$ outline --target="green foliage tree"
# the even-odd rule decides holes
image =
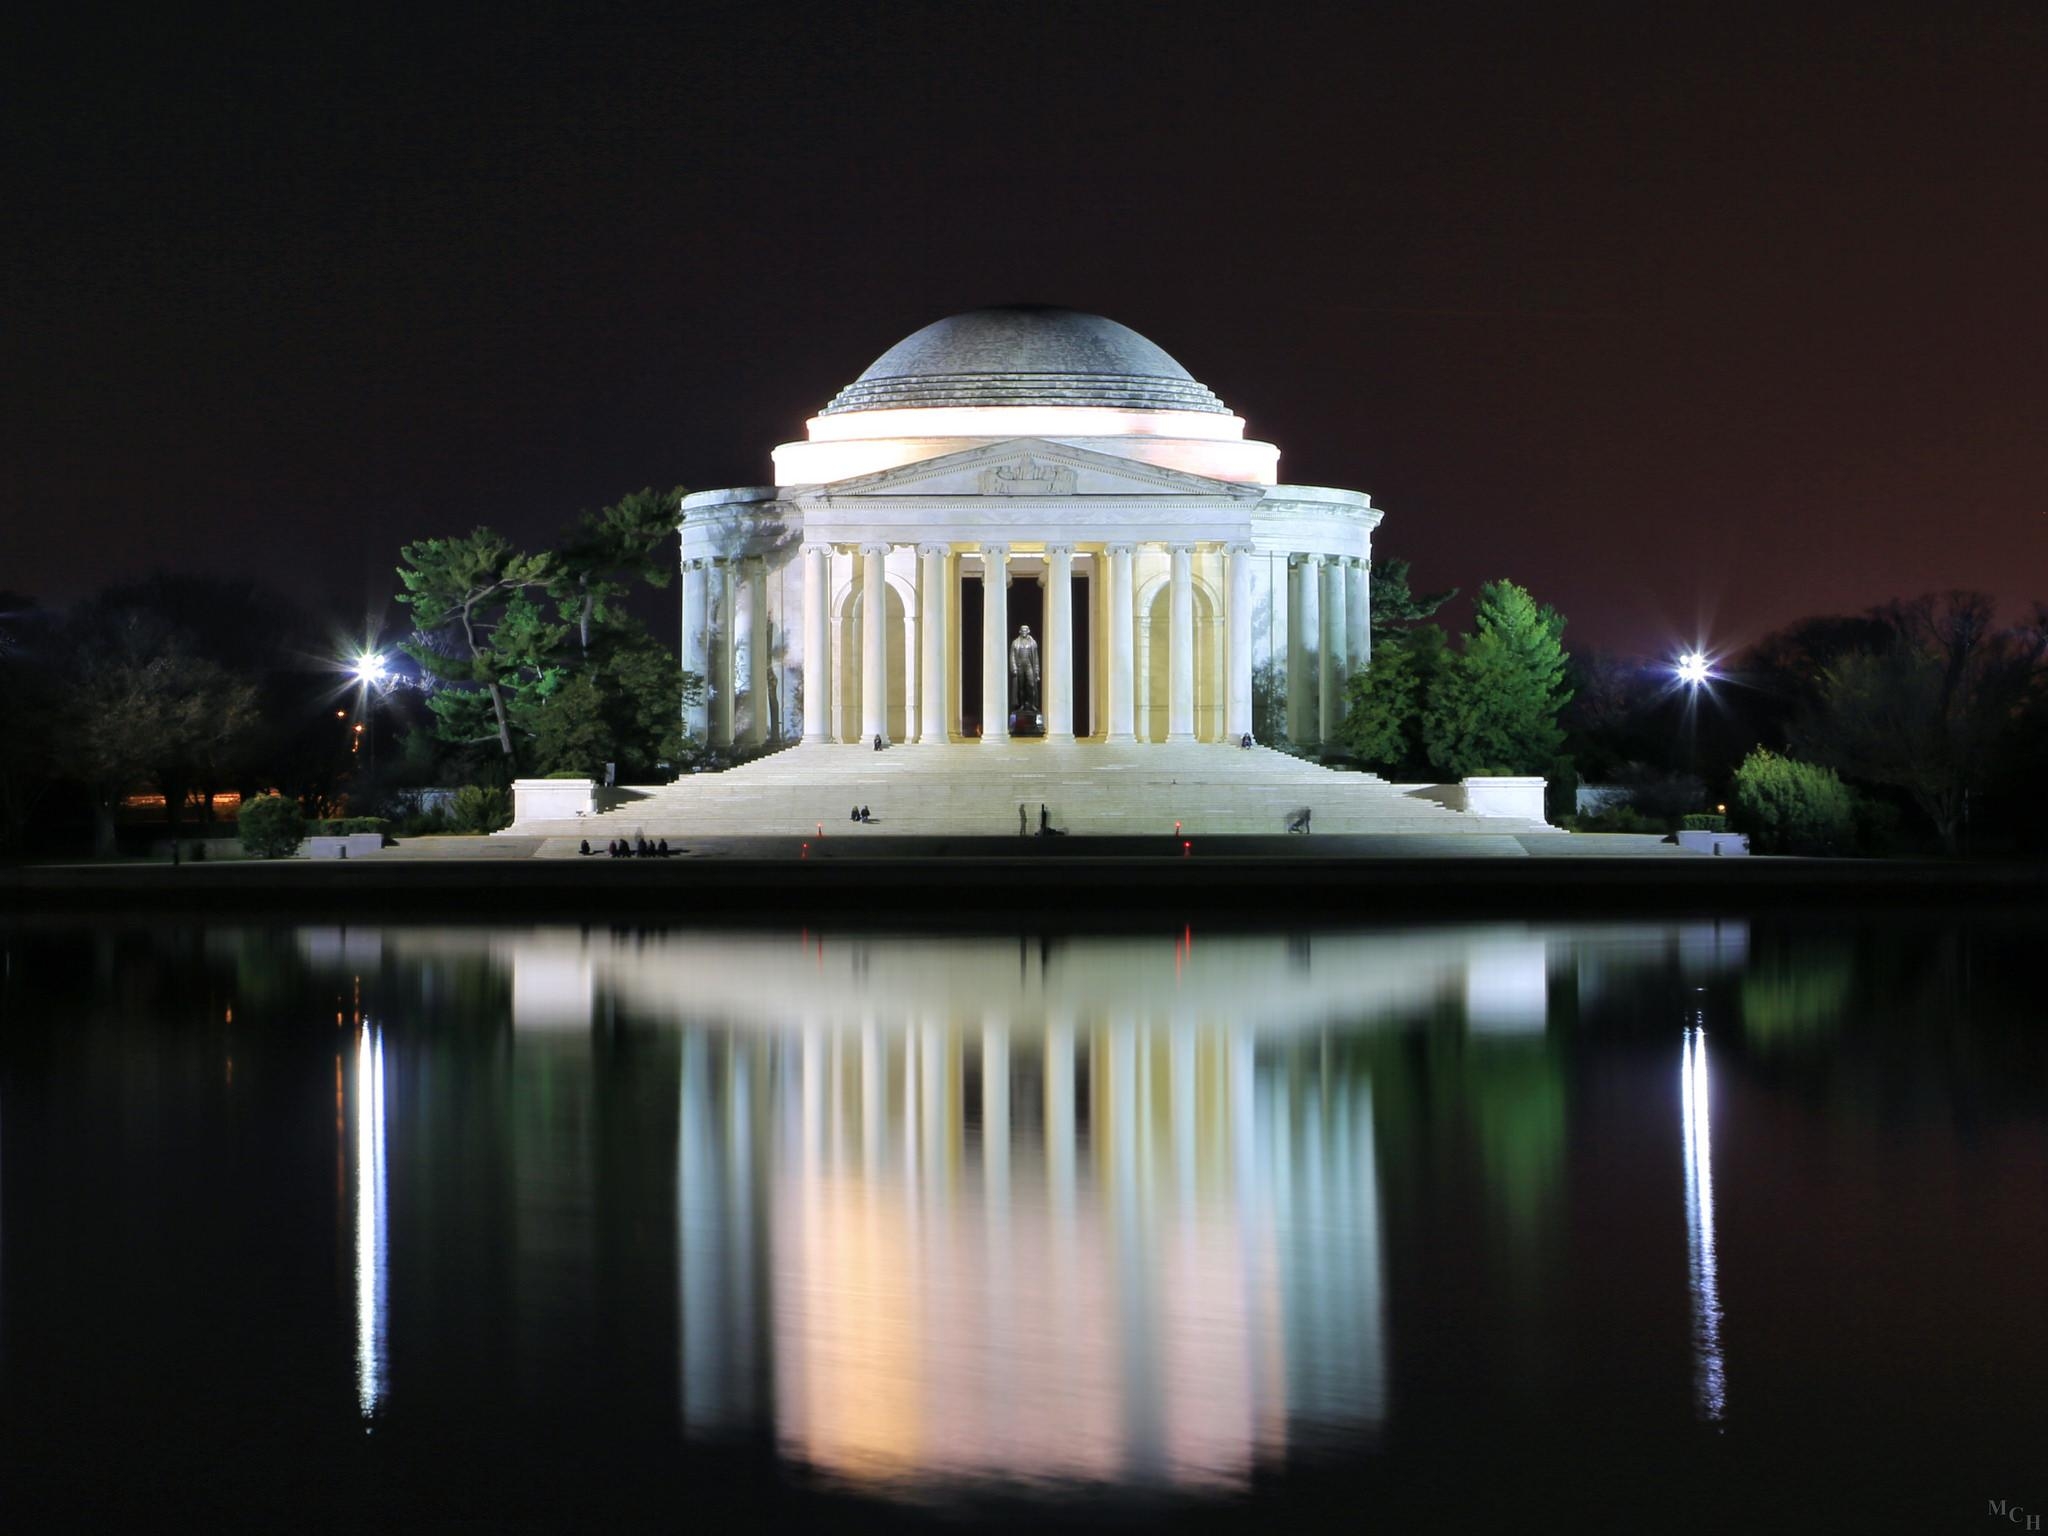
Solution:
[[[1550,774],[1565,742],[1558,715],[1572,694],[1565,681],[1568,659],[1560,641],[1566,620],[1547,604],[1539,608],[1527,590],[1505,580],[1482,585],[1474,605],[1475,632],[1466,635],[1462,651],[1439,671],[1422,713],[1423,742],[1431,764],[1451,778],[1484,771],[1524,774]]]
[[[238,834],[243,847],[253,855],[264,858],[288,857],[296,851],[304,836],[305,818],[297,802],[279,794],[267,794],[253,797],[243,802],[238,817]]]
[[[1833,769],[1780,756],[1758,747],[1736,769],[1733,785],[1736,824],[1750,836],[1757,851],[1767,853],[1824,854],[1845,852],[1853,843],[1855,820],[1854,798]]]
[[[593,631],[620,614],[619,605],[636,581],[661,589],[667,586],[674,569],[660,547],[676,534],[684,488],[676,487],[664,493],[645,488],[580,518],[565,540],[556,558],[551,590],[562,606],[562,617],[575,626],[580,650],[588,656],[593,646]]]
[[[1369,605],[1371,638],[1375,654],[1383,640],[1400,635],[1412,626],[1430,618],[1448,601],[1457,595],[1457,588],[1418,595],[1411,591],[1411,564],[1407,559],[1382,555],[1371,563],[1369,582]]]
[[[543,604],[557,575],[553,553],[522,553],[494,531],[481,526],[465,537],[426,539],[403,547],[398,600],[411,609],[418,634],[402,646],[435,684],[429,698],[442,740],[455,744],[495,741],[506,775],[517,770],[514,711],[521,697],[551,690],[561,679],[558,653],[568,628],[550,619]]]
[[[541,773],[576,770],[596,777],[607,763],[616,764],[622,777],[646,778],[660,762],[676,763],[685,750],[680,705],[701,690],[701,683],[684,672],[674,655],[630,616],[612,615],[599,628],[590,658],[549,691],[521,702],[518,721],[531,735],[531,762]]]
[[[1367,669],[1353,676],[1348,687],[1347,710],[1340,733],[1346,746],[1367,766],[1397,768],[1414,763],[1421,753],[1423,709],[1450,660],[1443,631],[1433,624],[1421,624],[1378,641]]]
[[[1984,593],[1955,591],[1938,599],[1932,595],[1876,610],[1888,637],[1878,648],[1845,652],[1821,673],[1816,699],[1792,727],[1792,739],[1802,753],[1860,779],[1902,788],[1929,818],[1947,851],[1958,852],[1968,801],[1998,771],[2028,700],[2038,699],[2048,667],[2048,609],[2036,608],[2030,623],[2002,631],[1996,626],[1994,601]]]

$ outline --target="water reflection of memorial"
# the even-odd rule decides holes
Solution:
[[[1389,1071],[1387,1052],[1353,1047],[1421,1020],[1471,1041],[1453,1074],[1462,1112],[1501,1118],[1476,1133],[1516,1219],[1556,1174],[1564,1117],[1529,1112],[1563,1092],[1545,1031],[1556,986],[1593,1000],[1609,974],[1661,957],[1692,973],[1741,960],[1743,929],[1616,928],[1604,943],[1517,927],[1335,936],[1141,940],[875,939],[568,931],[389,934],[395,958],[486,963],[508,981],[517,1050],[559,1084],[597,1091],[586,1071],[559,1076],[607,1028],[671,1023],[678,1085],[675,1174],[678,1405],[693,1437],[772,1430],[785,1454],[835,1477],[881,1487],[983,1479],[1236,1486],[1279,1457],[1370,1443],[1390,1411],[1382,1186],[1389,1127],[1375,1125],[1374,1073]],[[382,1153],[357,1188],[380,1233],[363,1291],[382,1313]],[[363,1332],[367,1398],[382,1372],[381,1316]],[[360,1057],[381,1134],[381,1052]],[[587,1183],[588,1168],[547,1175]]]

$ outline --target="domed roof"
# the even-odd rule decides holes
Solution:
[[[1133,330],[1107,318],[1049,306],[1021,305],[972,310],[929,324],[893,346],[832,400],[820,415],[909,408],[969,406],[1075,406],[1141,411],[1187,411],[1228,414],[1228,408],[1162,349]]]

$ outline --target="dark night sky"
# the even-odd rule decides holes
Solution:
[[[1572,616],[1572,640],[1651,650],[1684,633],[1737,644],[1788,618],[1956,584],[2048,599],[2048,18],[2037,6],[1723,6],[1104,4],[583,7],[571,21],[522,4],[482,11],[157,8],[132,15],[72,7],[16,33],[5,56],[4,421],[0,421],[0,584],[56,602],[157,566],[258,575],[341,617],[381,611],[402,540],[488,521],[539,542],[576,511],[648,482],[709,487],[766,480],[768,451],[896,338],[952,310],[1027,298],[1109,313],[1163,344],[1281,450],[1285,479],[1366,489],[1388,513],[1376,549],[1413,558],[1423,585],[1513,575]]]

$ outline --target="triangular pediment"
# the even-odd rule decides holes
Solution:
[[[970,497],[1047,498],[1159,496],[1223,497],[1233,501],[1257,501],[1264,493],[1263,487],[1223,481],[1041,438],[1018,438],[966,449],[909,464],[810,487],[791,496],[794,501],[859,497]]]

